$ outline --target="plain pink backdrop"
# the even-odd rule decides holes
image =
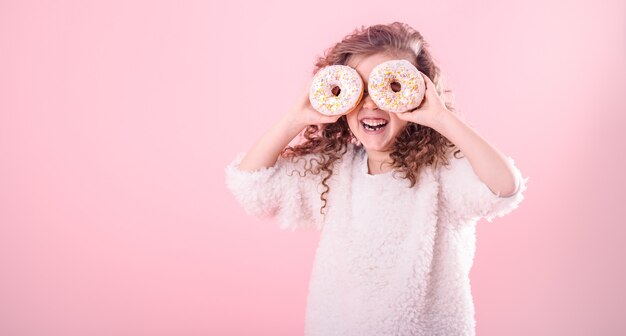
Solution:
[[[623,1],[454,1],[244,1],[1,1],[0,6],[0,335],[302,335],[307,287],[319,233],[280,231],[276,220],[260,220],[247,216],[224,186],[224,168],[239,151],[245,151],[289,108],[310,78],[315,57],[358,26],[404,20],[423,33],[456,96],[459,111],[489,142],[514,159],[524,175],[530,177],[525,201],[514,212],[491,223],[478,222],[477,253],[471,275],[478,335],[622,335],[626,280],[624,200],[625,86],[626,7]]]

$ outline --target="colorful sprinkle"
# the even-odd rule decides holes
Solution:
[[[419,106],[424,96],[425,90],[425,82],[418,69],[407,60],[391,60],[380,64],[375,67],[370,74],[368,86],[369,93],[378,107],[389,112],[405,112]],[[394,81],[401,85],[401,90],[397,92],[392,91],[391,85]]]
[[[348,66],[342,65],[332,65],[320,69],[315,75],[312,81],[309,94],[309,99],[313,108],[319,112],[326,115],[339,115],[348,113],[357,105],[362,95],[364,83],[356,70]],[[331,89],[337,86],[340,90],[339,95],[335,96]]]

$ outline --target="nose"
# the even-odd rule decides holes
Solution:
[[[366,94],[366,95],[363,99],[363,108],[366,109],[371,110],[378,109],[378,107],[371,98],[372,97],[368,94]]]

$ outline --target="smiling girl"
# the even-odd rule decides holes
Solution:
[[[355,109],[346,115],[325,116],[312,108],[306,90],[287,113],[246,153],[239,153],[226,168],[226,184],[247,213],[261,217],[277,217],[283,229],[316,228],[322,232],[310,280],[305,323],[305,335],[475,335],[474,306],[470,288],[469,275],[475,252],[475,227],[480,217],[490,221],[511,212],[522,200],[528,177],[524,178],[511,157],[505,156],[457,115],[451,101],[445,100],[440,70],[434,61],[421,34],[406,24],[396,23],[359,28],[328,50],[316,63],[314,73],[327,65],[346,65],[358,71],[366,87],[372,69],[381,63],[392,60],[408,60],[420,71],[426,83],[425,98],[415,110],[397,113],[387,112],[378,107],[366,92]],[[303,130],[304,142],[292,147],[287,145]]]

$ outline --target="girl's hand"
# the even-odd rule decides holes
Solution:
[[[311,105],[309,99],[309,88],[307,88],[300,96],[292,107],[285,116],[287,118],[293,123],[302,126],[303,128],[309,125],[329,123],[335,123],[342,115],[328,116],[323,114],[315,110]]]
[[[397,115],[399,119],[423,125],[434,128],[444,113],[448,113],[450,112],[447,108],[442,98],[437,94],[434,83],[424,74],[420,72],[425,81],[426,87],[424,98],[420,105],[416,108],[410,111],[399,113]]]

